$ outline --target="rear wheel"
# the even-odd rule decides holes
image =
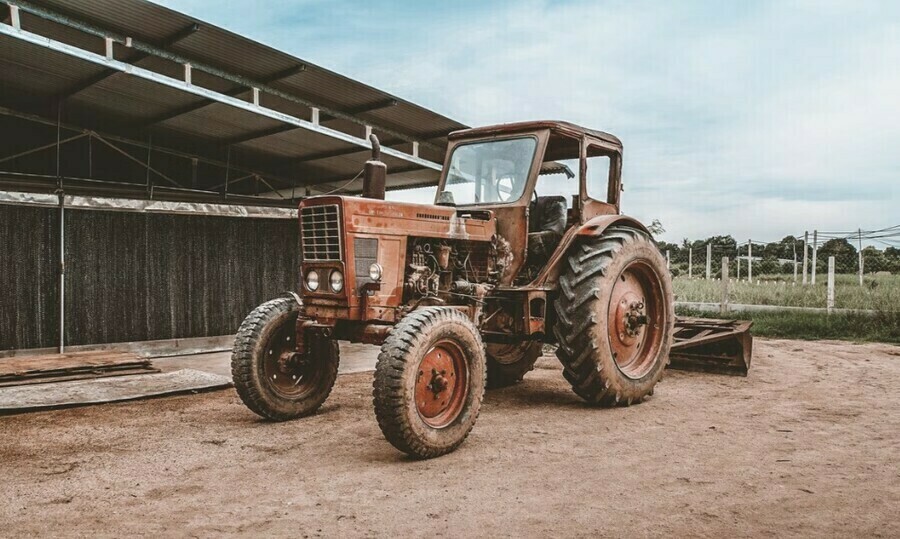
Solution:
[[[542,342],[525,342],[514,344],[498,344],[492,343],[486,345],[487,361],[487,388],[492,389],[504,387],[520,382],[528,372],[534,369],[534,365],[542,353]]]
[[[559,344],[557,355],[564,367],[564,375],[577,394],[589,402],[604,405],[628,405],[642,400],[653,391],[667,363],[674,327],[674,305],[671,282],[664,260],[648,235],[636,229],[612,226],[600,236],[581,242],[572,248],[559,281],[559,296],[555,303],[557,318],[555,330]]]
[[[278,298],[262,304],[247,316],[236,335],[232,358],[232,373],[235,386],[240,397],[246,406],[259,415],[270,420],[283,421],[311,414],[317,410],[329,395],[336,379],[339,361],[339,349],[336,341],[330,340],[306,343],[307,352],[305,357],[298,357],[294,354],[297,322],[299,306],[293,298]]]
[[[399,450],[418,458],[431,458],[453,451],[463,442],[473,427],[480,409],[485,385],[485,364],[484,347],[477,329],[463,313],[452,308],[429,307],[416,310],[401,320],[393,329],[383,344],[378,360],[373,385],[374,408],[378,423],[387,440]]]

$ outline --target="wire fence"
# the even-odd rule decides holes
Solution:
[[[840,309],[875,311],[900,311],[900,224],[889,228],[868,231],[832,232],[812,231],[773,242],[754,241],[738,242],[729,236],[719,236],[692,242],[686,240],[679,244],[659,243],[673,278],[676,300],[682,304],[728,305],[737,309],[746,306],[770,306],[831,310]],[[723,271],[727,280],[727,287],[723,282]]]

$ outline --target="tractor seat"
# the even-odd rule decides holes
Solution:
[[[567,216],[567,209],[566,198],[562,196],[537,197],[530,205],[528,232],[528,263],[542,265],[548,260],[561,240],[566,228]]]

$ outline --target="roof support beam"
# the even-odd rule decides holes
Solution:
[[[228,167],[232,170],[249,176],[264,176],[270,179],[274,178],[285,184],[291,183],[283,178],[269,173],[253,170],[215,159],[172,149],[167,147],[154,145],[151,151],[199,162],[219,168]],[[114,141],[134,147],[144,149],[151,149],[146,141],[139,141],[124,137],[85,128],[65,123],[58,124],[61,129],[86,136],[93,134],[101,136],[108,141]],[[52,127],[57,127],[57,121],[40,116],[14,110],[4,107],[0,107],[0,115],[17,118]]]
[[[280,125],[273,128],[265,129],[253,132],[246,135],[242,135],[225,140],[222,144],[225,145],[233,145],[248,142],[282,133],[299,129],[299,127],[291,125]]]
[[[300,157],[296,159],[292,159],[286,166],[291,166],[299,164],[324,159],[358,153],[366,149],[355,146],[350,147],[327,151],[319,152]]]
[[[352,177],[342,176],[335,176],[315,178],[309,181],[302,182],[297,184],[297,189],[291,188],[274,191],[260,195],[264,197],[300,198],[297,194],[299,188],[314,187],[330,188],[330,192],[336,192],[340,191],[346,194],[359,192],[359,189],[349,189],[350,185],[357,181],[362,182],[362,174],[361,173]],[[420,166],[413,165],[388,170],[389,175],[420,171],[424,168]],[[433,181],[428,185],[434,185]]]
[[[348,115],[354,116],[365,113],[392,107],[397,106],[399,102],[395,99],[388,99],[350,108],[345,108],[342,112]],[[320,122],[326,122],[338,119],[337,117],[327,114],[320,115]]]
[[[150,119],[143,123],[141,127],[148,127],[171,120],[178,117],[208,107],[218,101],[208,99],[200,102],[193,103]],[[263,79],[262,83],[267,84],[287,78],[301,72],[305,71],[305,65],[301,64],[292,68],[275,73]],[[244,86],[236,86],[229,90],[223,94],[230,97],[236,97],[242,93],[256,89],[255,87],[248,88]],[[258,102],[254,104],[258,107]]]
[[[75,84],[57,94],[57,99],[65,100],[109,78],[122,72],[114,69],[107,69],[99,73]],[[173,34],[160,43],[161,48],[167,48],[188,37],[200,29],[200,25],[194,23]],[[139,52],[126,60],[130,63],[135,64],[147,58],[151,54],[144,52]]]
[[[0,24],[0,34],[82,60],[121,71],[133,76],[201,97],[207,100],[216,102],[291,125],[363,148],[371,148],[371,141],[361,138],[298,118],[282,112],[249,103],[240,99],[166,76],[161,74],[113,59],[61,42],[7,25]],[[442,165],[388,147],[382,149],[382,154],[397,158],[425,168],[440,170]]]

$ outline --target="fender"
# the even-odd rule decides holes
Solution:
[[[631,217],[623,215],[600,215],[589,220],[582,225],[573,226],[565,234],[545,267],[529,287],[542,288],[555,288],[565,255],[571,246],[576,242],[579,237],[594,237],[602,235],[612,225],[623,225],[643,231],[649,235],[649,230],[639,221]]]

